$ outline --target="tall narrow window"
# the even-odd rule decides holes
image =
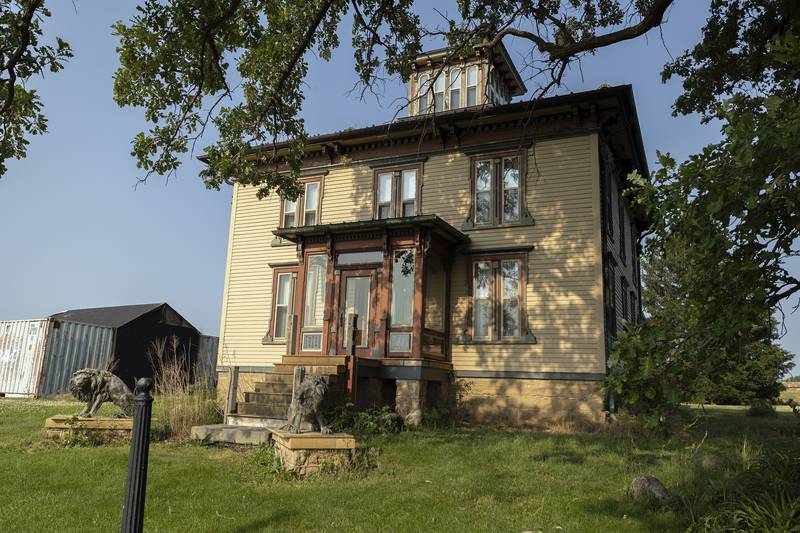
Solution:
[[[475,191],[476,191],[475,204],[475,222],[481,224],[490,223],[493,217],[492,208],[493,186],[492,171],[493,163],[491,159],[485,160],[478,160],[476,164]]]
[[[473,337],[477,339],[487,339],[491,337],[491,296],[492,292],[491,287],[491,262],[487,261],[479,261],[474,264],[473,282],[474,282],[473,294],[474,310],[474,330]]]
[[[631,316],[630,320],[635,323],[638,322],[638,317],[636,312],[637,300],[635,292],[632,289],[629,294],[630,312],[630,316]]]
[[[478,340],[519,340],[526,336],[527,330],[524,326],[524,294],[525,280],[524,260],[522,255],[506,256],[491,258],[483,258],[473,261],[473,295],[473,339]]]
[[[436,77],[433,84],[433,90],[434,112],[440,112],[444,111],[445,85],[445,72],[441,70]]]
[[[624,320],[629,320],[628,314],[629,310],[628,301],[628,285],[627,280],[621,277],[621,309],[619,309],[620,315]]]
[[[327,255],[313,255],[308,257],[307,262],[306,280],[303,317],[302,351],[320,351],[322,343],[322,331],[325,308],[326,292]]]
[[[382,219],[391,217],[391,203],[393,194],[393,173],[389,172],[390,173],[382,173],[378,175],[378,187],[377,210],[377,218]]]
[[[456,109],[461,107],[461,69],[455,68],[450,70],[449,99],[450,110]]]
[[[415,265],[415,256],[413,250],[401,250],[394,253],[393,260],[392,275],[390,319],[391,329],[389,339],[389,351],[393,353],[411,352],[412,337]]]
[[[417,169],[411,169],[402,171],[401,198],[402,205],[401,209],[403,217],[414,216],[416,213],[416,191],[417,193],[416,179]]]
[[[428,74],[420,74],[418,82],[418,114],[424,114],[428,112],[429,108],[429,94],[430,90]]]
[[[466,87],[466,104],[468,107],[477,105],[478,70],[477,66],[473,65],[467,68]]]
[[[501,275],[502,279],[502,336],[507,338],[510,337],[518,337],[520,333],[520,265],[519,261],[513,260],[508,261],[502,261]]]
[[[624,265],[626,262],[626,256],[627,250],[625,226],[625,210],[622,192],[621,189],[618,196],[618,220],[620,237],[619,246],[620,259]]]
[[[518,221],[520,217],[520,201],[519,178],[519,159],[516,157],[505,157],[503,160],[503,222]]]
[[[273,337],[276,339],[285,339],[287,335],[287,331],[291,292],[291,273],[277,273],[274,318],[274,330]]]
[[[314,182],[309,182],[305,184],[304,204],[304,225],[309,226],[316,225],[318,219],[319,197],[319,192],[320,182],[316,181]]]
[[[522,167],[522,158],[518,155],[505,155],[489,158],[474,158],[473,174],[474,178],[473,187],[474,192],[473,203],[473,222],[477,225],[496,225],[522,222],[524,217],[524,183]]]
[[[285,198],[283,206],[283,214],[282,227],[288,228],[289,227],[296,227],[297,211],[298,206],[297,201],[293,201]]]
[[[412,326],[414,286],[414,263],[415,261],[414,252],[410,250],[395,251],[393,263],[392,274],[391,327],[402,326]]]

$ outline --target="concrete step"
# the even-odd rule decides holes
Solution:
[[[283,392],[273,393],[256,391],[258,392],[245,392],[245,403],[266,403],[285,404],[287,408],[291,402],[292,397],[291,388]]]
[[[284,364],[289,364],[297,366],[315,366],[338,365],[345,365],[345,356],[283,356],[281,363]]]
[[[272,428],[279,428],[284,426],[287,422],[284,412],[284,418],[271,418],[253,415],[235,414],[230,414],[226,416],[225,423],[228,425],[249,427]]]
[[[277,404],[257,403],[249,403],[246,402],[237,404],[237,414],[252,415],[270,418],[281,418],[286,419],[289,405],[281,403]]]
[[[307,367],[307,372],[310,373],[325,375],[336,375],[344,373],[345,369],[344,365],[301,365]],[[280,363],[282,364],[275,364],[275,373],[280,374],[294,374],[294,369],[297,365]]]
[[[204,440],[208,442],[247,445],[266,445],[270,443],[271,439],[271,431],[263,427],[251,427],[223,424],[213,424],[215,425],[194,426],[191,430],[191,435],[193,439]]]

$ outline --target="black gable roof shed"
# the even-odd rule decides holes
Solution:
[[[51,319],[97,325],[115,328],[121,327],[150,312],[163,307],[170,322],[181,322],[174,325],[196,329],[170,306],[166,303],[155,303],[151,304],[140,304],[67,310],[50,316]]]
[[[109,367],[133,390],[136,379],[154,376],[154,364],[149,354],[153,349],[155,342],[167,341],[167,358],[173,357],[170,339],[176,338],[178,343],[176,355],[187,372],[191,372],[197,361],[200,332],[167,303],[152,303],[67,310],[50,316],[55,328],[62,322],[100,326],[113,329],[113,350],[109,358]]]

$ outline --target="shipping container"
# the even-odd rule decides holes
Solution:
[[[69,381],[73,373],[84,368],[107,369],[114,349],[115,332],[113,328],[95,325],[61,321],[50,319],[47,344],[42,375],[38,392],[38,396],[53,396],[70,393]]]
[[[12,397],[32,397],[36,396],[45,354],[45,350],[48,330],[48,320],[26,320],[0,321],[0,395]]]

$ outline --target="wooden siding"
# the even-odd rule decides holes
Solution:
[[[623,319],[627,320],[630,314],[630,292],[633,291],[637,300],[636,309],[637,315],[639,311],[639,282],[638,278],[639,264],[632,246],[632,240],[638,239],[638,234],[633,233],[632,220],[627,205],[627,199],[621,195],[623,185],[617,177],[609,175],[608,182],[602,185],[610,187],[611,194],[610,211],[606,216],[610,216],[610,222],[613,228],[613,236],[604,230],[606,250],[609,256],[614,259],[615,267],[608,264],[609,275],[613,275],[615,279],[614,284],[615,291],[614,298],[614,307],[617,317],[616,324],[618,332],[623,329]],[[625,231],[624,242],[620,237],[620,200],[622,204],[622,214]],[[623,261],[621,250],[621,246],[625,246],[625,260]],[[623,310],[623,301],[627,303],[628,309]],[[623,300],[623,291],[628,294],[628,298]],[[628,285],[623,289],[623,279]]]
[[[601,373],[605,371],[602,320],[602,279],[600,241],[599,180],[597,162],[597,137],[592,134],[536,143],[528,155],[527,204],[536,225],[470,231],[470,248],[477,249],[516,245],[532,245],[536,248],[528,254],[526,297],[529,327],[538,341],[534,344],[455,344],[451,353],[455,370],[490,370],[548,372],[582,372]],[[423,212],[437,212],[454,224],[459,224],[468,216],[467,190],[458,195],[452,191],[464,189],[468,172],[468,157],[452,155],[445,159],[438,158],[426,166]],[[463,333],[469,301],[467,293],[467,257],[458,256],[453,273],[452,325],[454,333]]]
[[[538,341],[534,344],[453,344],[452,357],[455,370],[473,370],[601,373],[605,371],[603,335],[602,279],[598,142],[596,133],[540,141],[527,153],[527,206],[536,223],[532,226],[469,230],[471,250],[517,245],[536,247],[528,254],[527,307],[529,328]],[[277,363],[285,352],[285,344],[261,344],[267,331],[272,303],[272,271],[268,264],[296,261],[295,246],[274,247],[272,231],[278,224],[279,204],[275,196],[257,200],[254,188],[235,186],[222,316],[219,364],[262,366]],[[455,151],[433,155],[423,164],[422,189],[422,213],[438,215],[459,229],[469,212],[469,156]],[[333,166],[324,178],[320,220],[324,224],[368,219],[372,217],[373,172],[367,165]],[[465,256],[457,256],[453,269],[451,299],[451,330],[454,336],[462,333],[467,305]]]

